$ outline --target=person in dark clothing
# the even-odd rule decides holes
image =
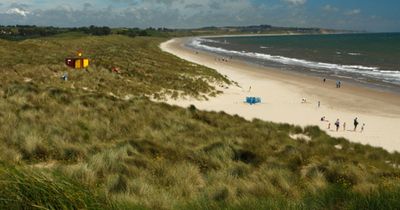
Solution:
[[[354,120],[354,130],[355,132],[359,123],[358,120],[357,116]]]
[[[335,121],[336,131],[338,131],[340,126],[340,122],[338,118],[336,122]]]

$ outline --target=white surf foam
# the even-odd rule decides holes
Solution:
[[[317,62],[294,58],[259,53],[242,51],[227,50],[222,48],[209,46],[202,44],[205,42],[214,42],[214,40],[210,41],[209,39],[195,38],[188,44],[196,48],[218,53],[222,53],[232,55],[242,56],[261,59],[275,62],[288,65],[293,65],[305,67],[310,68],[322,69],[326,69],[337,73],[344,72],[363,75],[363,76],[377,79],[391,81],[390,83],[400,84],[400,71],[392,70],[382,70],[377,67],[369,67],[358,65],[346,65]]]
[[[360,53],[348,53],[348,55],[357,56],[363,55]]]

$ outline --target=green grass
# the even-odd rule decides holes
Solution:
[[[43,208],[50,209],[205,209],[396,209],[399,200],[400,154],[331,137],[317,127],[303,128],[286,124],[278,124],[256,120],[250,121],[223,113],[198,111],[193,105],[186,109],[152,101],[156,94],[161,98],[179,91],[179,96],[203,97],[217,90],[205,81],[213,81],[226,86],[230,81],[208,68],[193,65],[161,51],[156,47],[164,39],[146,38],[129,38],[121,36],[96,37],[86,36],[63,36],[43,39],[27,40],[20,42],[0,41],[0,71],[1,77],[0,94],[0,160],[5,163],[0,167],[0,208],[17,209]],[[63,64],[63,58],[79,47],[94,60],[88,72],[67,69]],[[311,141],[290,139],[290,133],[302,133],[311,137]],[[70,80],[66,82],[58,79],[65,70],[69,72]],[[114,74],[108,69],[113,66],[120,66],[122,74]],[[335,148],[336,144],[342,145],[342,151]]]
[[[0,52],[1,60],[0,67],[3,73],[2,86],[15,82],[21,82],[26,78],[31,79],[35,85],[46,86],[54,86],[66,88],[74,87],[79,89],[85,87],[90,90],[103,93],[112,93],[120,97],[125,97],[126,95],[162,97],[166,94],[169,95],[201,97],[219,93],[214,87],[209,85],[208,82],[218,83],[222,85],[230,82],[213,70],[200,66],[195,66],[182,60],[159,51],[158,46],[165,39],[155,38],[132,38],[117,35],[104,37],[85,36],[77,34],[71,34],[39,39],[31,39],[19,42],[0,40]],[[64,59],[75,55],[78,50],[82,50],[85,56],[89,57],[91,62],[88,72],[72,70],[64,66]],[[69,72],[71,82],[64,84],[59,79],[63,72]],[[121,74],[116,74],[111,72],[112,67],[117,67],[121,70]]]
[[[77,183],[58,174],[41,172],[34,168],[17,168],[5,165],[0,165],[0,208],[3,209],[100,209],[106,206],[110,206],[104,195],[100,195],[87,189],[86,187],[79,183]]]
[[[389,189],[385,188],[381,188],[367,195],[355,192],[337,185],[333,185],[325,189],[321,190],[316,194],[310,194],[298,200],[290,200],[283,197],[269,198],[260,198],[244,199],[234,204],[226,202],[213,203],[206,199],[203,199],[178,207],[178,209],[191,209],[195,210],[216,209],[236,210],[259,209],[282,210],[280,209],[297,210],[304,210],[347,209],[357,210],[362,209],[366,210],[371,209],[397,209],[400,204],[398,198],[400,191],[400,185]]]

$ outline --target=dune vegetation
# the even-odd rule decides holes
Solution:
[[[132,38],[117,35],[98,37],[79,34],[69,34],[45,38],[16,41],[0,40],[0,209],[396,209],[400,204],[400,154],[388,152],[382,149],[350,142],[342,138],[332,138],[318,128],[279,124],[257,120],[250,121],[223,113],[201,111],[192,106],[186,109],[156,102],[167,97],[192,97],[204,100],[219,94],[221,88],[234,83],[213,70],[187,62],[161,51],[157,46],[166,39],[140,37]],[[92,60],[88,71],[68,69],[64,64],[64,58],[71,56],[79,49]],[[70,75],[67,82],[59,78],[66,72]],[[116,67],[120,69],[118,73],[111,71]]]

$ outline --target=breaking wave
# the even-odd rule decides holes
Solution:
[[[335,73],[344,72],[356,74],[360,74],[363,76],[382,80],[383,81],[388,81],[394,84],[400,84],[400,71],[394,70],[382,70],[377,67],[369,67],[358,65],[347,65],[335,64],[319,62],[315,62],[306,60],[274,55],[252,52],[228,50],[222,48],[209,46],[202,43],[209,43],[216,41],[207,39],[199,38],[194,38],[189,44],[190,46],[208,51],[225,54],[232,55],[241,56],[266,60],[288,65],[293,65],[305,67],[310,68],[322,69],[326,69],[335,72]]]
[[[360,53],[348,53],[348,55],[357,56],[363,55]]]

